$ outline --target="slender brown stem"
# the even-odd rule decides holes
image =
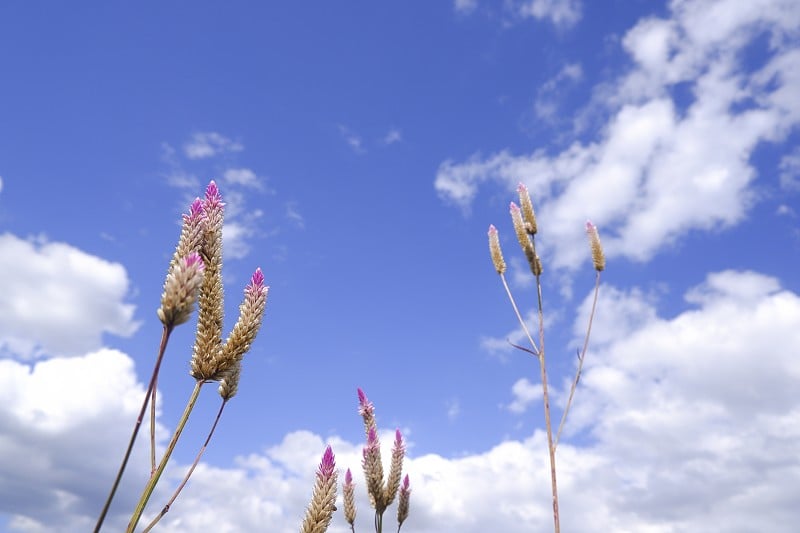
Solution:
[[[595,313],[599,290],[600,272],[598,271],[596,275],[594,294],[592,306],[588,321],[588,325],[582,350],[579,354],[579,360],[576,374],[571,386],[570,392],[567,403],[563,412],[556,436],[555,440],[554,447],[557,448],[560,438],[574,395],[577,386],[580,378],[585,357],[588,346],[593,320]]]
[[[538,351],[535,343],[516,304],[504,274],[500,274],[501,279],[514,311],[523,330],[533,349],[533,351],[527,350],[538,357]],[[512,345],[517,346],[512,343]]]
[[[170,509],[172,505],[182,491],[199,462],[211,439],[214,433],[226,404],[228,400],[223,400],[214,422],[204,443],[200,449],[194,461],[190,467],[186,475],[167,503],[156,518],[141,532],[148,533]]]
[[[99,533],[116,492],[131,454],[139,430],[141,426],[148,403],[150,399],[154,394],[161,363],[173,327],[169,327],[165,325],[163,329],[159,350],[150,381],[135,424],[128,445],[127,449],[111,489],[95,526],[94,533]]]
[[[540,275],[536,276],[538,307],[539,331],[539,358],[543,395],[544,412],[548,443],[551,472],[551,485],[554,523],[554,533],[560,533],[560,526],[556,470],[555,449],[553,442],[552,428],[550,416],[550,410],[545,361],[544,332],[543,305],[542,290],[540,280]]]
[[[138,502],[127,528],[127,533],[133,533],[150,498],[161,476],[183,430],[190,414],[193,409],[198,397],[204,381],[197,380],[194,388],[167,448],[156,470],[147,483]]]
[[[150,404],[150,448],[151,468],[150,475],[152,476],[155,470],[156,465],[155,444],[155,426],[156,412],[157,390],[157,376],[156,378],[151,395],[152,396]]]

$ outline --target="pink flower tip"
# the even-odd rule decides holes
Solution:
[[[403,438],[401,433],[399,429],[396,429],[395,444],[398,446],[402,446],[403,442]]]
[[[596,227],[592,222],[587,220],[586,225],[585,224],[587,233],[588,232],[591,232],[595,230],[596,228]]]
[[[361,388],[357,388],[357,392],[359,400],[359,403],[363,405],[364,404],[368,402],[368,400],[365,393],[364,392]]]
[[[333,474],[335,467],[335,458],[334,454],[330,445],[328,445],[323,455],[322,460],[320,464],[319,471],[320,476],[325,479],[329,479]]]
[[[488,235],[492,235],[497,234],[497,230],[496,228],[493,224],[489,226]]]
[[[352,476],[351,471],[349,468],[346,470],[345,477],[345,484],[348,485],[352,484]]]
[[[188,215],[183,215],[185,220],[189,222],[193,222],[199,220],[203,215],[203,207],[202,202],[199,198],[195,198],[195,200],[190,204],[189,213]]]
[[[256,270],[252,276],[251,281],[251,285],[258,288],[263,287],[264,279],[263,274],[259,266]]]
[[[186,256],[184,260],[187,267],[190,267],[196,265],[198,270],[204,270],[204,264],[200,255],[196,252],[193,252]]]
[[[520,181],[517,188],[518,192],[523,192],[527,191],[527,189],[526,185],[521,182]]]
[[[408,474],[404,477],[403,484],[403,489],[404,491],[408,491],[410,486],[410,483]]]
[[[521,209],[512,201],[510,204],[510,210],[512,213],[517,212]]]

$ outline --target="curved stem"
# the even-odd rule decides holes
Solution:
[[[175,431],[163,456],[156,470],[147,483],[133,514],[127,528],[127,533],[133,533],[137,524],[140,519],[146,505],[165,467],[184,428],[190,414],[193,409],[204,381],[197,381],[184,411],[179,421]]]
[[[131,454],[132,450],[134,444],[143,420],[146,409],[151,396],[155,396],[155,389],[162,359],[173,327],[164,326],[157,358],[145,396],[124,456],[116,477],[99,517],[93,533],[99,533],[114,497]]]
[[[155,519],[144,529],[142,533],[148,533],[170,509],[172,505],[182,491],[199,462],[211,439],[214,433],[219,421],[224,408],[228,400],[223,400],[217,415],[208,435],[186,475],[170,499]]]
[[[599,290],[600,272],[596,272],[596,276],[594,294],[592,306],[588,321],[588,325],[582,350],[579,354],[579,361],[576,375],[572,383],[567,403],[563,412],[555,440],[554,447],[557,447],[560,440],[560,438],[574,395],[577,386],[580,378],[585,357],[588,346],[593,320],[595,313]]]

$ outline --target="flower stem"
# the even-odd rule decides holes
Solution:
[[[183,430],[190,414],[199,396],[200,391],[204,381],[197,380],[194,388],[167,448],[156,470],[147,483],[133,514],[127,528],[127,533],[133,533],[150,498],[161,476]]]
[[[155,397],[155,389],[162,359],[171,333],[173,328],[165,325],[163,329],[159,350],[145,397],[143,401],[125,454],[113,484],[94,529],[94,533],[99,533],[114,497],[131,454],[132,450],[134,444],[143,420],[146,409],[151,396]],[[151,419],[151,423],[154,428],[154,424]]]

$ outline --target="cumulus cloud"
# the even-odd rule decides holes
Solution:
[[[0,300],[0,347],[21,357],[31,357],[44,354],[77,355],[100,347],[104,332],[130,337],[139,325],[133,320],[134,306],[125,302],[129,288],[129,280],[123,266],[91,255],[64,243],[24,240],[7,233],[0,235],[0,277],[3,281],[2,296]]]
[[[800,296],[782,288],[776,279],[751,271],[719,271],[686,293],[686,309],[671,317],[658,314],[656,301],[636,290],[603,290],[596,328],[626,332],[598,338],[589,353],[572,414],[558,450],[562,527],[569,531],[792,531],[800,516],[793,494],[800,481],[800,471],[794,468],[800,435],[800,398],[796,395],[800,364],[791,347],[800,345]],[[99,497],[128,428],[114,429],[119,411],[132,417],[142,390],[133,377],[130,359],[116,352],[102,351],[76,359],[47,361],[32,368],[6,360],[0,376],[0,423],[4,423],[0,472],[4,509],[19,531],[69,531],[63,523],[85,531],[97,510],[87,503]],[[545,434],[539,429],[526,439],[503,441],[487,450],[456,457],[412,454],[406,465],[413,487],[410,528],[418,532],[549,531],[551,527],[548,460]],[[201,464],[188,488],[166,516],[163,528],[177,533],[205,531],[212,522],[218,531],[252,531],[269,522],[271,531],[295,532],[309,499],[314,472],[327,441],[332,444],[341,471],[350,466],[356,478],[360,524],[370,522],[360,465],[361,444],[296,430],[276,444],[236,459],[228,469]],[[514,395],[531,407],[537,386],[522,382]],[[184,471],[185,464],[166,472],[167,485],[174,485]],[[335,515],[331,533],[348,532],[340,512]],[[576,332],[585,324],[586,301],[576,319]],[[392,434],[381,434],[386,458]],[[387,521],[392,523],[394,509],[388,510]]]
[[[652,18],[642,21],[626,34],[623,44],[632,61],[632,69],[612,84],[597,89],[598,106],[608,109],[608,119],[597,141],[576,142],[555,155],[540,149],[528,155],[514,155],[505,150],[485,158],[477,154],[463,162],[446,161],[441,164],[434,184],[442,198],[468,209],[483,184],[496,181],[510,188],[519,180],[526,182],[537,202],[541,225],[549,229],[542,237],[544,245],[552,250],[554,266],[573,268],[587,258],[581,245],[583,221],[590,217],[601,229],[607,256],[622,256],[643,262],[691,230],[715,230],[739,223],[755,201],[753,186],[756,173],[750,161],[755,148],[764,142],[781,142],[800,121],[800,101],[790,95],[800,93],[800,72],[794,67],[800,59],[800,48],[793,39],[800,16],[800,3],[777,0],[756,5],[728,1],[708,2],[683,1],[672,4],[671,18]],[[762,63],[753,67],[742,62],[742,51],[764,35],[771,41]],[[672,94],[677,83],[688,86],[693,99],[686,105]]]
[[[191,139],[183,145],[185,156],[190,159],[204,159],[225,153],[242,151],[244,148],[242,144],[232,140],[216,132],[199,132],[192,135]]]
[[[248,168],[232,168],[226,170],[223,175],[226,182],[232,184],[250,188],[259,189],[263,187],[261,181],[255,173],[255,172]]]
[[[478,4],[476,0],[454,0],[454,8],[457,13],[468,14],[472,12],[476,9]]]

